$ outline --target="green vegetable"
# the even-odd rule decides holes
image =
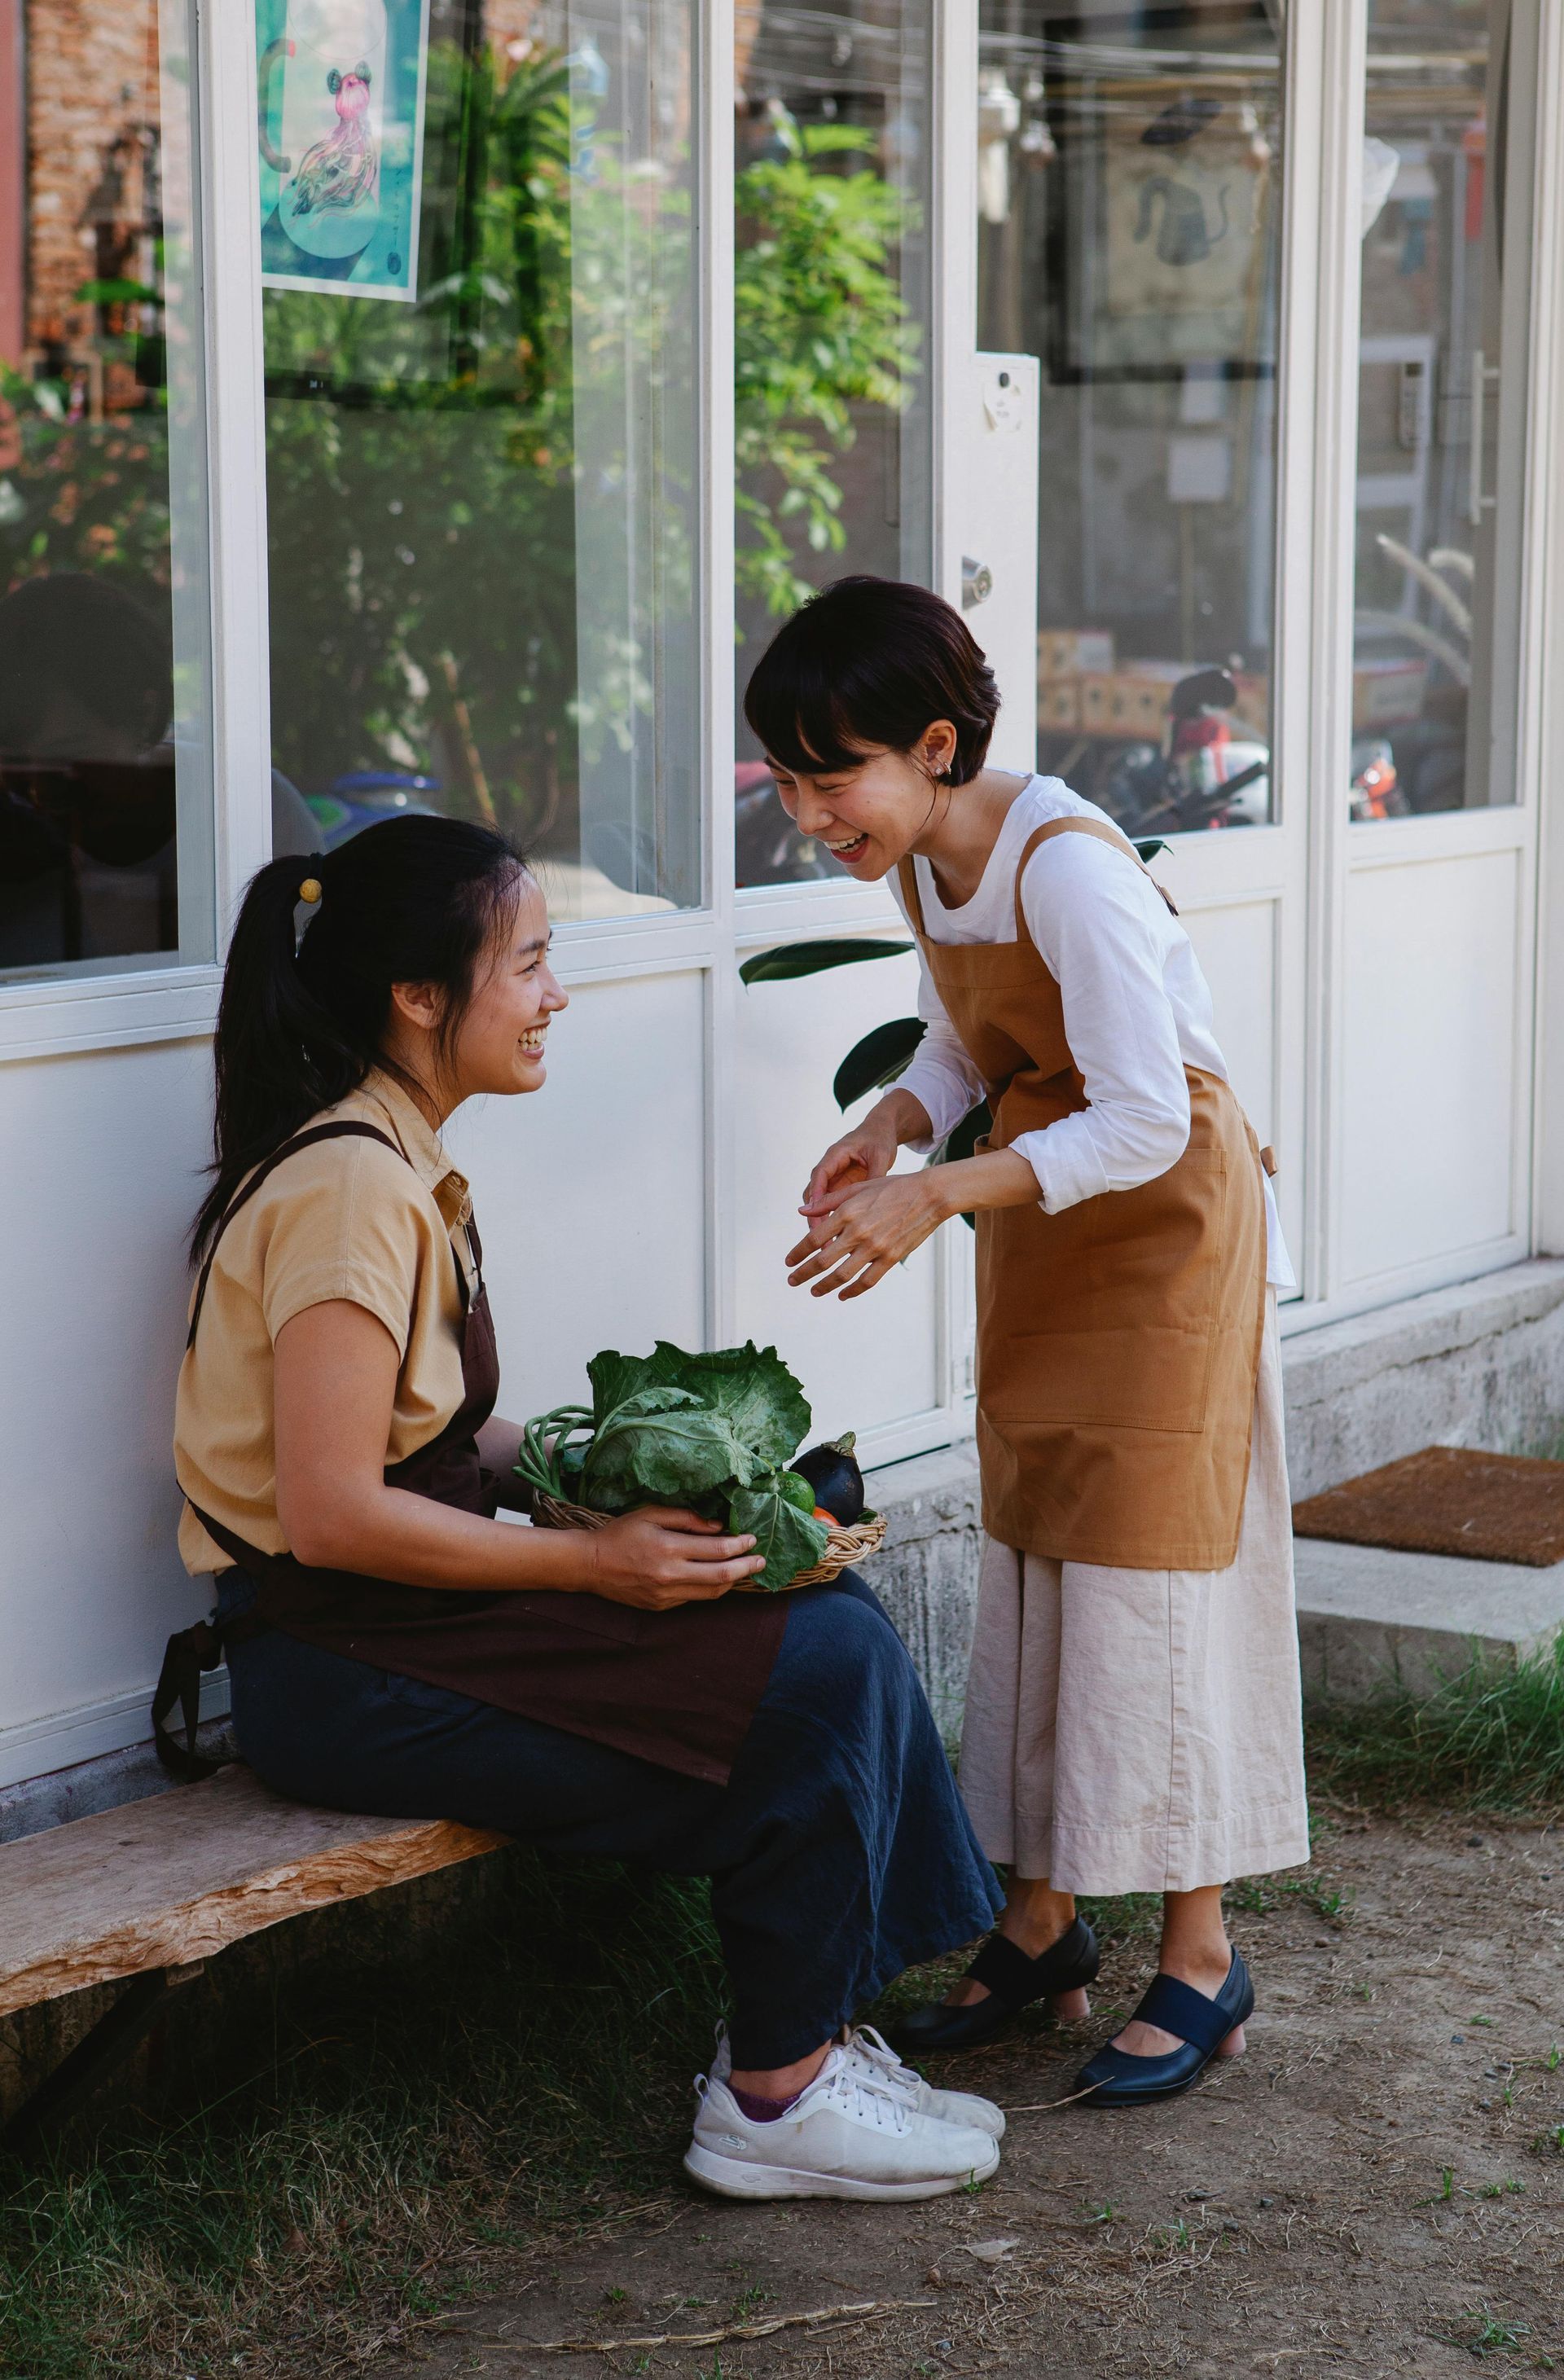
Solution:
[[[799,1383],[772,1348],[744,1347],[694,1354],[660,1341],[649,1357],[602,1350],[588,1365],[593,1407],[562,1407],[527,1424],[516,1463],[517,1473],[537,1488],[600,1512],[617,1514],[651,1502],[687,1508],[720,1523],[732,1534],[753,1534],[768,1566],[761,1584],[774,1591],[819,1561],[830,1532],[813,1514],[816,1495],[809,1480],[783,1468],[807,1434],[812,1416]]]
[[[758,1350],[752,1342],[740,1348],[693,1354],[660,1341],[649,1357],[628,1357],[611,1350],[598,1354],[588,1367],[594,1392],[594,1418],[600,1430],[610,1415],[637,1392],[653,1388],[677,1388],[728,1417],[737,1438],[768,1466],[786,1463],[809,1428],[810,1409],[797,1380],[772,1348]]]
[[[758,1550],[768,1565],[759,1582],[772,1592],[788,1586],[798,1572],[817,1565],[824,1552],[829,1534],[826,1526],[799,1507],[783,1483],[788,1475],[774,1473],[760,1475],[752,1486],[737,1488],[730,1500],[730,1522],[733,1532],[755,1535]]]
[[[526,1425],[515,1466],[515,1473],[535,1490],[540,1489],[558,1498],[564,1493],[560,1464],[560,1449],[572,1433],[591,1423],[592,1415],[584,1407],[567,1406],[536,1417]],[[551,1439],[554,1441],[552,1454],[548,1444]]]
[[[671,1388],[653,1388],[629,1397],[600,1424],[590,1444],[584,1472],[584,1485],[589,1503],[599,1485],[643,1490],[646,1501],[676,1502],[732,1482],[746,1484],[758,1466],[754,1456],[736,1436],[724,1414],[698,1404],[689,1392]]]

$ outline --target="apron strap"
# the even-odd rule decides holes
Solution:
[[[316,1143],[340,1137],[363,1137],[379,1141],[410,1163],[404,1151],[390,1135],[366,1123],[345,1121],[309,1128],[285,1143],[255,1169],[224,1212],[214,1232],[199,1276],[187,1338],[187,1352],[192,1346],[218,1245],[226,1227],[273,1171],[292,1154]]]
[[[926,929],[920,892],[913,856],[909,853],[898,862],[898,875],[903,900],[914,930],[920,941],[925,939]]]
[[[1043,843],[1067,832],[1085,834],[1101,842],[1128,857],[1134,866],[1151,881],[1173,917],[1179,914],[1169,893],[1155,879],[1127,838],[1110,822],[1072,815],[1049,821],[1035,831],[1026,843],[1017,865],[1014,893],[1017,941],[1032,941],[1023,905],[1023,887],[1025,870],[1035,851]]]

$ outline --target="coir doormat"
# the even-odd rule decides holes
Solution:
[[[1544,1567],[1564,1560],[1564,1463],[1435,1445],[1335,1487],[1293,1506],[1294,1530],[1299,1536]]]

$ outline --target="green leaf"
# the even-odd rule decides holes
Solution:
[[[822,1558],[828,1536],[827,1527],[794,1504],[778,1474],[769,1473],[732,1494],[729,1510],[731,1531],[753,1535],[768,1567],[759,1581],[770,1592],[788,1586],[798,1572],[813,1567]]]
[[[588,1454],[583,1481],[590,1496],[600,1487],[639,1489],[646,1500],[678,1503],[730,1482],[746,1485],[757,1467],[754,1456],[737,1437],[725,1415],[700,1406],[684,1391],[664,1388],[643,1390],[615,1410],[597,1431]]]
[[[811,941],[783,945],[758,953],[742,963],[739,972],[744,984],[795,979],[841,965],[905,954],[915,947],[912,943],[879,941],[822,939]]]
[[[593,1422],[599,1427],[629,1399],[649,1387],[655,1385],[650,1358],[625,1355],[607,1349],[592,1358],[587,1367],[593,1392]]]
[[[841,1064],[833,1080],[833,1091],[839,1109],[843,1111],[867,1092],[885,1087],[903,1073],[913,1058],[927,1030],[925,1024],[916,1018],[896,1018],[876,1027],[856,1044]]]
[[[1135,842],[1134,848],[1142,862],[1148,865],[1158,854],[1170,850],[1170,846],[1161,838]]]
[[[738,1348],[690,1354],[660,1341],[650,1360],[651,1378],[689,1390],[700,1403],[725,1415],[738,1439],[767,1465],[786,1463],[806,1438],[812,1412],[797,1379],[773,1348],[758,1349],[752,1341]]]

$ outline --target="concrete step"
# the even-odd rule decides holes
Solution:
[[[1467,1666],[1474,1649],[1490,1658],[1512,1663],[1551,1643],[1564,1626],[1564,1562],[1545,1569],[1299,1538],[1294,1549],[1304,1691],[1308,1696],[1357,1701],[1393,1684],[1423,1695]]]

